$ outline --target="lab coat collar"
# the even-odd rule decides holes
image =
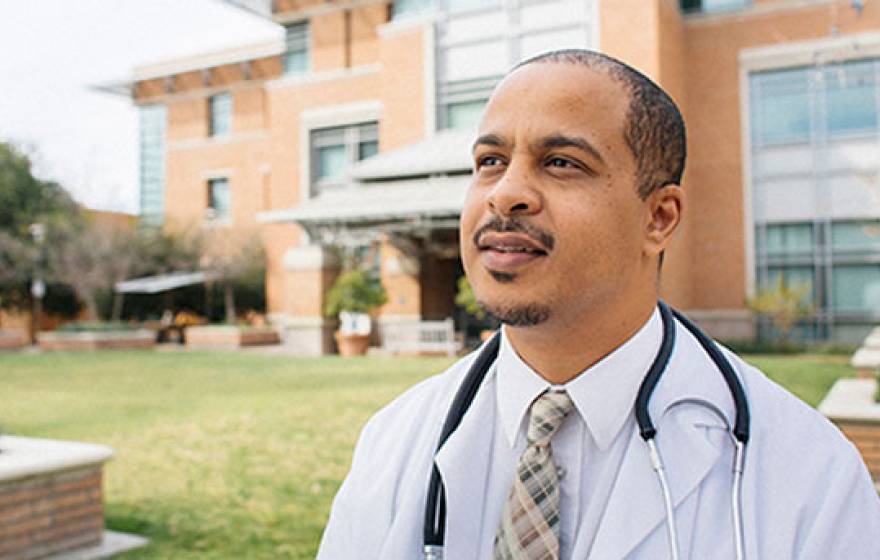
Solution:
[[[640,384],[658,351],[662,337],[662,323],[657,309],[637,333],[608,355],[563,386],[553,387],[566,390],[600,450],[606,450],[616,438],[632,413],[632,407]],[[522,426],[531,402],[551,386],[519,357],[502,328],[502,337],[497,369],[497,399],[501,424],[508,443],[513,448],[523,433]]]
[[[446,509],[446,533],[445,558],[467,558],[476,557],[473,549],[480,541],[482,526],[473,520],[483,518],[482,511],[474,511],[473,496],[483,495],[490,465],[490,452],[493,447],[495,430],[488,429],[482,419],[490,417],[496,404],[494,398],[485,398],[484,391],[494,391],[494,378],[491,371],[484,380],[469,410],[457,428],[435,455],[435,463],[440,471],[445,489]]]
[[[666,372],[657,387],[649,408],[657,430],[656,442],[665,465],[675,509],[691,497],[702,482],[712,471],[723,452],[707,433],[707,429],[725,429],[731,424],[734,412],[730,397],[720,373],[699,345],[683,327],[677,325],[675,349]],[[651,466],[646,444],[633,423],[630,442],[588,558],[603,559],[625,558],[655,530],[665,530],[660,526],[665,523],[665,509],[657,477]],[[692,403],[708,403],[722,413],[722,419],[706,408]],[[687,543],[679,542],[685,551]]]

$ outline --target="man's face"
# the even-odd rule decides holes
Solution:
[[[461,216],[460,239],[464,267],[478,300],[492,313],[513,326],[530,326],[550,320],[566,323],[599,306],[625,305],[628,295],[645,288],[645,257],[644,250],[648,211],[636,188],[636,162],[623,134],[629,100],[628,92],[618,81],[602,71],[564,63],[534,63],[514,71],[495,91],[486,109],[473,152],[474,174]]]

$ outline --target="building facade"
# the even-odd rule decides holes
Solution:
[[[141,219],[151,225],[250,228],[260,231],[268,252],[267,292],[269,313],[284,329],[286,342],[307,355],[331,351],[334,322],[321,314],[325,293],[340,269],[339,246],[376,269],[389,292],[389,302],[379,311],[379,326],[407,325],[453,316],[456,280],[462,273],[457,251],[457,215],[470,176],[469,144],[486,99],[502,75],[517,61],[546,50],[568,47],[593,48],[624,60],[657,81],[679,103],[689,129],[686,220],[668,253],[662,280],[663,296],[721,338],[751,338],[756,324],[745,303],[748,297],[779,282],[805,286],[815,314],[798,329],[801,338],[858,341],[880,317],[880,87],[880,5],[852,0],[544,0],[274,0],[267,15],[285,29],[279,41],[137,68],[130,88],[141,113]]]

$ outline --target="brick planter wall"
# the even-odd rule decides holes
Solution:
[[[280,344],[280,337],[278,331],[270,327],[241,327],[233,325],[209,325],[189,327],[185,330],[186,347],[202,349],[225,348],[237,348],[246,346]]]
[[[28,345],[28,340],[24,333],[17,331],[6,331],[0,330],[0,350],[15,350],[23,348]]]
[[[104,528],[100,466],[32,478],[25,481],[15,481],[0,483],[0,559],[13,558],[27,560],[39,558],[58,552],[100,543]]]
[[[48,351],[72,351],[87,350],[152,348],[155,344],[156,334],[149,330],[136,330],[134,331],[81,332],[66,332],[54,331],[38,333],[38,342],[40,349]]]
[[[880,422],[869,423],[845,420],[835,420],[834,422],[841,430],[856,446],[859,450],[875,482],[880,482]]]
[[[113,453],[105,446],[5,436],[0,439],[0,560],[34,560],[65,551],[96,545],[102,542],[104,527],[102,489],[102,465]]]
[[[880,490],[880,405],[873,400],[877,390],[877,382],[873,379],[840,379],[834,385],[820,405],[819,410],[838,426],[841,430],[858,448],[875,482]]]

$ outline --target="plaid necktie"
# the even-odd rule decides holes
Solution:
[[[532,403],[527,434],[527,446],[519,460],[511,491],[503,511],[500,525],[494,541],[493,560],[557,560],[559,556],[559,483],[557,471],[551,457],[550,440],[572,408],[572,401],[565,392],[545,392]]]

